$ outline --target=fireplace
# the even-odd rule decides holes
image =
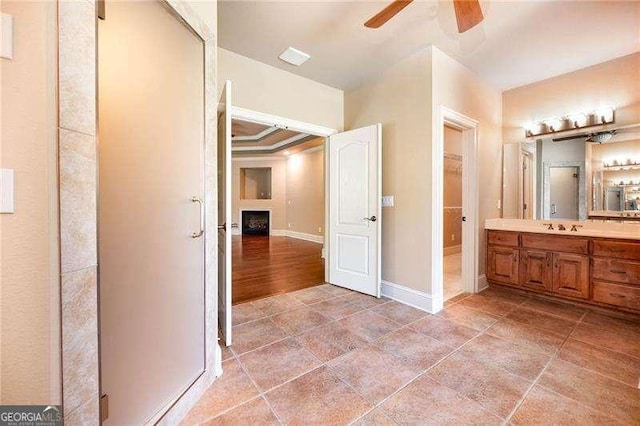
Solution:
[[[270,217],[270,211],[262,211],[246,210],[242,212],[242,235],[254,235],[269,236],[270,223],[269,225]]]

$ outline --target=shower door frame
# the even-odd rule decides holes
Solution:
[[[99,347],[99,308],[98,304],[99,278],[97,250],[97,149],[98,131],[97,106],[97,0],[60,1],[58,6],[58,180],[60,219],[59,230],[60,248],[62,387],[65,423],[101,423]],[[216,56],[216,36],[186,2],[179,0],[157,0],[201,39],[204,46],[204,100],[205,104],[204,177],[206,222],[205,229],[217,229],[217,160],[216,155],[217,111],[215,70]],[[205,371],[181,396],[152,419],[152,423],[177,424],[221,372],[221,350],[217,342],[217,253],[216,234],[205,233]]]

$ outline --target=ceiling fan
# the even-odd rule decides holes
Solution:
[[[457,24],[459,33],[463,33],[480,23],[484,17],[478,0],[453,0]],[[411,3],[414,0],[395,0],[377,14],[367,21],[364,25],[369,28],[379,28]]]

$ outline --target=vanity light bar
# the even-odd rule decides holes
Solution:
[[[574,113],[566,116],[547,119],[537,122],[528,123],[523,126],[525,130],[525,136],[530,137],[556,133],[571,130],[611,124],[615,122],[615,110],[613,106],[609,106],[585,113]]]

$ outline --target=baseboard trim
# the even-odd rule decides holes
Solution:
[[[286,236],[287,231],[285,230],[272,229],[270,232],[270,235],[273,236]]]
[[[455,245],[457,246],[445,247],[443,249],[443,255],[446,256],[454,254],[461,253],[462,251],[462,245]]]
[[[383,296],[399,302],[416,308],[433,314],[433,297],[426,293],[419,291],[394,283],[382,280],[381,283],[381,292]]]
[[[486,275],[484,274],[483,274],[479,276],[477,282],[478,288],[477,286],[478,292],[480,292],[488,288],[489,286]]]
[[[324,236],[320,235],[316,235],[298,232],[292,231],[285,231],[287,237],[299,239],[316,243],[324,244]]]

